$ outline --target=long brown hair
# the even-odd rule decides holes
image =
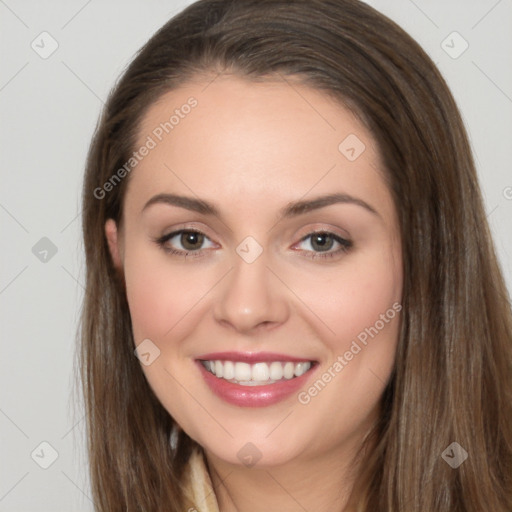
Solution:
[[[162,95],[202,73],[227,71],[249,79],[292,77],[337,99],[356,113],[377,141],[400,223],[404,272],[402,324],[394,370],[382,398],[382,415],[375,430],[376,447],[366,455],[351,501],[361,511],[445,512],[490,510],[499,512],[512,511],[512,324],[510,302],[493,248],[468,139],[457,106],[438,70],[420,46],[392,21],[358,0],[203,0],[193,4],[163,26],[140,51],[109,96],[89,151],[83,191],[83,233],[86,255],[86,289],[81,326],[81,374],[87,411],[88,445],[93,496],[98,512],[183,510],[181,484],[185,465],[196,443],[180,430],[175,449],[169,441],[174,421],[153,394],[133,353],[134,343],[123,281],[113,267],[104,233],[107,218],[120,222],[128,176],[109,187],[104,186],[132,155],[142,115]],[[455,441],[468,453],[468,458],[454,470],[441,455]]]

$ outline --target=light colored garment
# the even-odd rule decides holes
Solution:
[[[204,458],[202,450],[195,449],[189,460],[184,477],[184,481],[185,495],[187,500],[185,512],[219,512],[218,504],[211,480]]]

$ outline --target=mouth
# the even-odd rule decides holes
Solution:
[[[219,352],[199,356],[195,361],[206,384],[215,395],[224,401],[239,407],[260,407],[272,405],[292,397],[313,378],[313,374],[319,365],[319,361],[266,352],[253,353],[241,352]]]
[[[205,369],[219,379],[223,379],[231,383],[246,386],[260,386],[274,384],[278,382],[291,380],[301,376],[310,370],[316,361],[298,361],[300,362],[284,361],[260,362],[252,364],[245,362],[229,360],[199,360]]]

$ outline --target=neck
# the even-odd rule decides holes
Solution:
[[[206,452],[209,471],[216,494],[220,512],[266,512],[270,510],[278,510],[282,512],[301,512],[314,510],[316,512],[348,512],[352,510],[347,505],[359,465],[356,451],[341,447],[312,458],[297,458],[284,465],[260,468],[256,466],[251,468],[227,463],[210,453]]]

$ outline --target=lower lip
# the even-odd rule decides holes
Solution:
[[[281,381],[272,384],[257,386],[245,386],[229,382],[222,378],[217,377],[207,370],[200,361],[196,361],[204,379],[210,388],[218,397],[231,404],[242,407],[263,407],[275,404],[285,399],[298,392],[300,388],[304,386],[307,381],[316,369],[316,364],[305,373],[299,377]]]

